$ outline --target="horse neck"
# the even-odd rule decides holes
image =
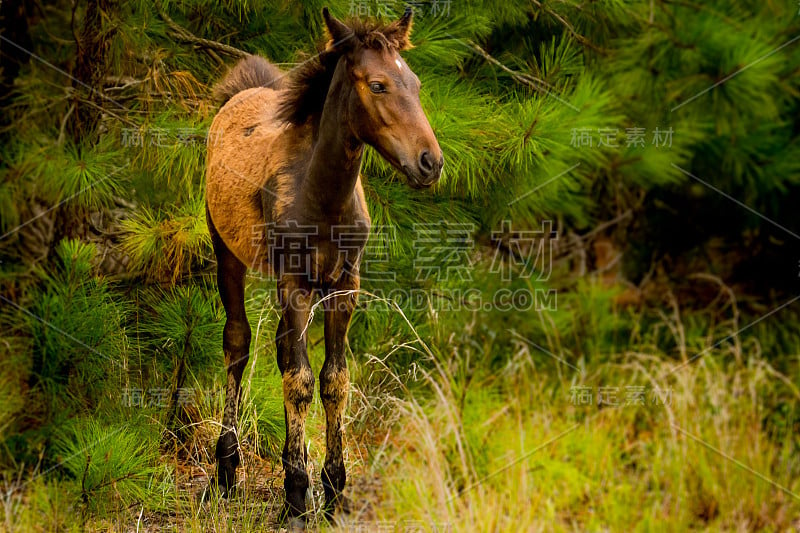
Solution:
[[[310,208],[318,207],[320,213],[324,215],[340,213],[351,206],[355,187],[359,175],[364,149],[364,145],[353,134],[347,122],[345,109],[349,88],[344,81],[347,77],[340,63],[333,78],[320,120],[307,177],[304,181],[304,194],[311,202]]]

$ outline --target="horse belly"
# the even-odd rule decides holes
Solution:
[[[208,179],[206,189],[208,212],[218,233],[229,250],[250,269],[266,273],[270,272],[265,236],[265,218],[261,204],[261,196],[258,191],[245,186],[235,184],[236,179],[224,179],[229,176],[219,176],[222,172],[217,172],[217,177]]]

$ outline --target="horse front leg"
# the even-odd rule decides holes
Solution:
[[[320,373],[320,395],[326,415],[326,457],[322,473],[322,481],[325,497],[325,513],[330,519],[337,510],[348,512],[348,505],[342,493],[346,483],[346,475],[343,457],[343,430],[344,415],[349,393],[349,373],[346,362],[345,350],[347,329],[357,300],[358,278],[352,278],[348,283],[336,289],[347,293],[325,300],[325,360]]]
[[[311,292],[290,282],[284,283],[279,282],[279,293],[283,312],[276,338],[278,364],[281,372],[284,402],[286,437],[282,455],[282,462],[285,473],[285,504],[281,514],[283,519],[300,517],[305,518],[305,497],[309,484],[309,480],[306,468],[306,457],[304,441],[306,416],[313,398],[314,386],[314,376],[308,359],[306,337],[304,330],[308,319],[311,302]]]

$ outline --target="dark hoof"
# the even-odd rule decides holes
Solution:
[[[209,483],[208,489],[206,492],[210,495],[215,495],[226,499],[230,499],[234,497],[236,492],[236,488],[234,484],[234,486],[227,487],[222,484],[218,483],[218,478],[212,478]]]
[[[288,532],[297,531],[304,531],[306,527],[307,516],[305,512],[298,509],[287,502],[285,502],[279,516],[279,522],[286,528]]]
[[[346,515],[351,513],[351,509],[350,500],[342,494],[340,492],[337,496],[330,498],[326,498],[326,501],[323,510],[325,516],[328,521],[333,523],[335,515]]]
[[[218,465],[216,478],[211,480],[210,486],[214,489],[218,491],[220,495],[226,498],[230,498],[234,495],[236,488],[236,468],[233,466],[220,463]]]
[[[217,460],[217,468],[216,483],[211,484],[217,487],[223,496],[228,497],[234,493],[236,482],[236,470],[239,465],[240,461],[238,446],[235,433],[231,430],[221,435],[217,443],[215,455]]]

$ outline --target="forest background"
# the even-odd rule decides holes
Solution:
[[[352,529],[456,531],[593,530],[789,530],[800,526],[800,332],[797,328],[800,261],[800,7],[793,1],[693,0],[433,0],[417,2],[409,64],[423,82],[422,102],[447,158],[443,180],[431,191],[415,191],[371,150],[362,171],[374,229],[367,253],[363,291],[349,334],[351,385],[346,434]],[[250,275],[246,304],[255,338],[245,381],[241,419],[243,474],[238,497],[218,502],[206,493],[224,400],[223,323],[203,199],[206,134],[217,107],[210,88],[235,61],[249,53],[261,54],[287,70],[314,56],[323,37],[321,10],[327,4],[336,16],[398,18],[409,2],[384,1],[192,0],[3,0],[0,7],[0,523],[6,531],[57,530],[149,531],[176,530],[252,531],[275,527],[281,498],[282,394],[272,341],[278,317],[272,279]],[[320,504],[319,473],[324,456],[324,411],[316,399],[307,434],[314,508]],[[319,370],[323,354],[320,318],[309,329],[312,366]]]

